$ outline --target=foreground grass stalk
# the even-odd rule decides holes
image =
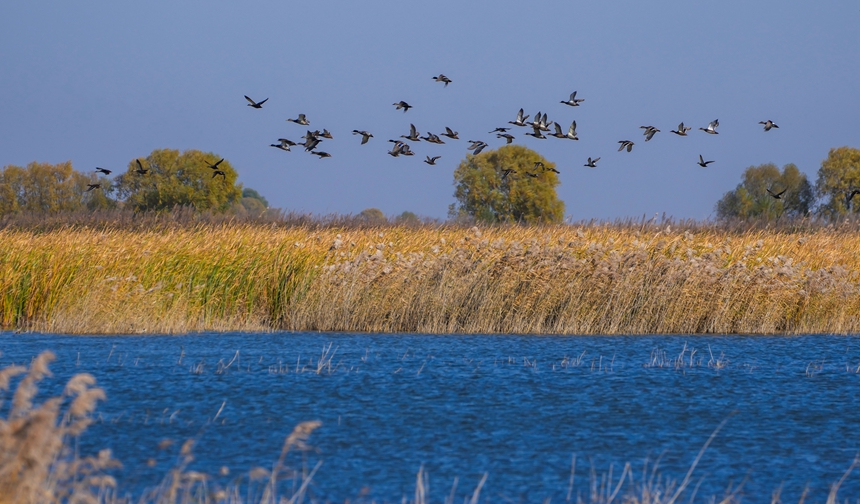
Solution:
[[[693,226],[677,229],[646,224],[469,228],[430,226],[363,227],[294,225],[284,226],[228,222],[142,229],[72,227],[0,230],[0,326],[7,329],[78,333],[168,333],[209,330],[305,330],[387,332],[581,334],[724,333],[860,333],[860,234],[852,228],[817,227],[773,230]]]

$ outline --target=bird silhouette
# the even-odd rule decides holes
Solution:
[[[314,151],[310,153],[319,156],[320,159],[333,157],[332,156],[332,155],[326,152],[322,151]]]
[[[646,139],[646,142],[651,140],[655,134],[662,131],[653,126],[649,125],[650,126],[641,126],[639,127],[645,130],[643,133]]]
[[[525,122],[526,119],[528,119],[529,115],[523,115],[524,111],[522,108],[520,108],[516,118],[515,121],[508,121],[509,124],[512,124],[518,126],[526,126],[528,123]]]
[[[363,145],[367,143],[369,139],[369,138],[373,138],[373,135],[366,131],[360,130],[353,130],[353,134],[356,135],[360,135],[362,136],[361,145]]]
[[[408,140],[417,142],[420,141],[420,138],[416,128],[414,124],[410,124],[410,132],[408,136],[404,135],[399,136]]]
[[[510,130],[512,128],[499,127],[487,133],[491,134],[494,133],[504,133]]]
[[[259,102],[256,102],[252,99],[246,95],[245,94],[245,99],[250,103],[246,106],[249,106],[257,109],[261,109],[263,104],[269,99],[267,98]]]
[[[787,191],[787,188],[782,191],[778,193],[776,193],[772,192],[771,188],[767,188],[766,190],[768,194],[772,197],[777,200],[782,199],[782,195]]]
[[[769,131],[773,128],[779,128],[779,126],[774,123],[770,120],[765,121],[761,121],[758,123],[764,125],[764,131]]]
[[[221,176],[226,182],[226,173],[223,171],[219,170],[215,170],[211,178],[213,178],[213,179],[219,176]]]
[[[569,100],[565,101],[561,101],[560,103],[565,104],[571,106],[579,106],[580,103],[586,101],[583,99],[576,99],[577,91],[575,91],[570,95]]]
[[[333,137],[331,133],[326,129],[324,129],[322,133],[318,133],[320,137],[328,139],[333,139]]]
[[[466,149],[473,151],[473,155],[478,155],[482,150],[489,145],[482,141],[476,141],[470,140],[471,145]]]
[[[515,138],[513,135],[506,133],[497,133],[496,137],[499,138],[504,138],[506,141],[506,145],[512,143]]]
[[[270,144],[271,147],[275,147],[285,151],[291,151],[290,147],[296,145],[296,143],[284,138],[280,138],[277,144]]]
[[[439,82],[443,82],[446,88],[448,84],[452,82],[452,80],[447,77],[443,74],[439,74],[441,75],[432,78],[434,81]]]
[[[108,170],[103,168],[97,167],[96,167],[95,171],[98,172],[100,172],[106,175],[108,175],[113,172],[111,171],[113,170]]]
[[[513,169],[504,169],[502,172],[502,174],[501,179],[504,180],[510,175],[512,174],[516,174],[517,172]]]
[[[138,168],[134,171],[137,173],[141,175],[146,175],[149,170],[150,169],[144,169],[139,159],[134,160],[136,161]]]
[[[705,128],[701,128],[700,126],[699,130],[701,130],[709,134],[718,134],[717,130],[715,129],[719,126],[719,122],[718,119],[709,123],[709,125]]]
[[[218,169],[218,165],[220,165],[224,160],[223,158],[212,164],[211,164],[207,161],[204,160],[205,164],[210,168],[214,170],[217,169]]]
[[[856,189],[853,189],[847,196],[846,194],[845,203],[846,208],[850,209],[850,204],[854,197],[858,194],[860,194],[860,190]]]
[[[701,154],[699,156],[699,161],[697,164],[702,167],[707,167],[707,165],[712,163],[715,161],[704,161],[704,160]]]
[[[685,127],[683,122],[682,121],[679,125],[677,130],[671,130],[671,133],[673,133],[680,136],[687,136],[687,132],[688,132],[693,128],[689,127]]]
[[[404,113],[408,111],[410,108],[414,108],[406,102],[402,100],[398,102],[393,104],[396,108],[396,110],[398,110],[403,109]]]
[[[287,119],[286,121],[295,123],[297,124],[307,126],[305,125],[310,125],[310,123],[305,114],[301,113],[300,113],[296,119]]]
[[[534,173],[526,171],[525,174],[530,177],[533,178],[538,178],[539,176],[539,174]]]
[[[634,142],[627,140],[622,140],[617,143],[621,144],[618,150],[619,152],[625,149],[626,147],[627,152],[631,152],[634,145]]]
[[[584,166],[592,168],[596,168],[597,167],[596,163],[602,158],[598,157],[593,159],[589,157],[586,164]]]
[[[446,132],[441,134],[441,136],[445,136],[452,139],[459,139],[458,134],[458,132],[454,131],[450,128],[449,127],[445,127]]]
[[[100,183],[97,183],[93,184],[88,184],[88,189],[84,192],[89,192],[95,189],[97,189],[101,188],[101,184]]]
[[[445,142],[441,140],[438,136],[430,132],[428,132],[426,137],[421,137],[421,139],[426,141],[429,143],[440,144],[444,144]]]
[[[437,160],[442,157],[440,156],[433,156],[435,157],[426,156],[426,158],[424,162],[429,165],[434,165],[436,164],[436,160]]]

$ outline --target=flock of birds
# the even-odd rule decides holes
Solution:
[[[547,114],[539,112],[529,121],[530,115],[524,114],[524,109],[520,108],[514,120],[508,121],[509,125],[529,129],[524,135],[543,140],[552,137],[568,140],[579,141],[575,119],[565,131],[558,122],[550,121]],[[409,143],[424,141],[433,144],[446,144],[442,137],[452,140],[459,140],[459,133],[446,126],[445,132],[437,134],[430,132],[422,137],[414,124],[410,124],[409,134],[387,141],[394,144],[387,153],[394,157],[415,155]],[[270,146],[290,153],[292,147],[301,146],[305,151],[322,159],[333,157],[330,153],[318,149],[324,141],[334,139],[329,129],[317,130],[308,129],[299,143],[286,138],[279,138]],[[517,138],[511,132],[512,126],[496,127],[488,132],[510,144]],[[526,170],[524,174],[532,179],[547,171],[560,172],[537,161],[531,171]],[[480,140],[469,140],[468,151],[477,156],[489,145]],[[559,103],[572,107],[579,107],[586,100],[577,96],[577,91],[573,91],[566,100]],[[221,177],[226,181],[226,173],[218,168],[223,159],[206,164],[212,171],[212,178]],[[644,141],[648,142],[661,130],[652,125],[640,126],[643,131]],[[356,129],[351,132],[360,137],[360,144],[365,146],[374,136],[371,132]],[[719,119],[697,129],[711,135],[718,135]],[[310,121],[304,112],[286,121],[302,126],[310,126]],[[681,122],[675,130],[669,130],[675,135],[685,137],[693,129]],[[632,152],[635,142],[627,139],[619,141],[618,151]],[[268,98],[257,101],[245,95],[249,108],[262,109]],[[447,87],[453,81],[442,73],[431,78]],[[409,111],[413,106],[402,100],[392,104],[396,110]],[[765,132],[780,127],[771,120],[759,121]],[[588,157],[584,167],[597,168],[600,157]],[[518,172],[511,168],[501,168],[501,179],[506,179]],[[775,199],[781,199],[786,190],[775,192],[769,187],[766,192]],[[144,177],[149,170],[144,168],[140,161],[136,160],[138,168],[134,172]],[[697,164],[704,168],[716,161],[705,160],[700,153]],[[427,156],[423,162],[434,166],[441,156]],[[108,176],[112,171],[97,166],[96,171]],[[101,188],[102,183],[88,184],[88,191]],[[855,195],[860,191],[855,191],[848,200]]]

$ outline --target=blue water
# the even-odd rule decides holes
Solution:
[[[176,460],[181,442],[196,439],[191,469],[211,473],[221,485],[256,466],[271,467],[293,426],[306,419],[323,421],[309,441],[316,450],[288,457],[294,467],[322,465],[312,480],[311,494],[316,501],[354,499],[359,494],[389,503],[414,494],[416,474],[422,465],[428,474],[432,499],[442,502],[457,477],[456,502],[470,495],[484,473],[489,473],[481,495],[493,503],[507,499],[518,502],[565,501],[574,453],[577,459],[574,495],[587,496],[590,473],[619,475],[628,461],[640,481],[644,461],[660,458],[659,473],[680,481],[715,427],[727,421],[696,467],[697,500],[742,485],[740,493],[748,501],[765,501],[781,485],[784,502],[796,501],[808,484],[808,502],[824,502],[830,485],[840,478],[860,450],[860,338],[839,336],[769,337],[718,336],[592,337],[370,335],[302,333],[91,337],[0,333],[0,364],[25,363],[44,349],[54,350],[58,357],[51,367],[55,375],[42,391],[54,394],[73,373],[92,372],[109,397],[99,408],[99,419],[79,441],[82,454],[109,447],[125,466],[118,474],[123,491],[136,494],[157,484]],[[844,482],[839,498],[860,498],[860,469]],[[321,351],[330,345],[331,361],[316,373]],[[156,448],[164,438],[176,441],[168,450]],[[229,466],[230,476],[217,476],[220,467]]]

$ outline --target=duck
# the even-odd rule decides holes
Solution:
[[[515,138],[513,135],[506,133],[497,133],[496,136],[498,138],[504,138],[506,141],[506,145],[512,143]]]
[[[404,138],[408,140],[417,142],[421,140],[414,124],[410,124],[410,132],[408,136],[405,135],[401,135],[401,138]]]
[[[510,121],[507,123],[512,124],[518,126],[526,126],[528,123],[525,122],[526,119],[528,119],[529,115],[527,115],[523,116],[524,112],[523,108],[520,108],[516,118],[515,121]]]
[[[322,151],[312,151],[311,154],[315,154],[315,155],[319,156],[320,159],[333,157],[332,156],[332,155],[326,152]]]
[[[301,125],[310,125],[310,123],[305,114],[300,113],[296,119],[287,119],[286,121],[295,123]]]
[[[401,100],[402,101],[397,102],[393,104],[396,108],[396,110],[398,110],[403,109],[404,113],[408,111],[410,108],[414,108],[406,102]]]
[[[708,165],[716,161],[704,161],[704,160],[701,154],[699,156],[699,161],[697,164],[702,167],[704,168],[708,166]]]
[[[776,193],[772,192],[771,188],[766,188],[767,193],[772,197],[777,200],[782,199],[782,195],[787,191],[787,188],[782,191],[778,193]]]
[[[547,121],[547,115],[548,114],[544,113],[539,123],[539,128],[540,126],[541,131],[548,132],[551,130],[548,128],[554,124],[552,121]]]
[[[225,181],[226,179],[226,174],[224,171],[220,170],[215,170],[211,178],[216,178],[217,176],[221,176]]]
[[[689,127],[685,127],[683,122],[682,121],[679,125],[677,130],[671,130],[671,133],[673,133],[680,136],[687,136],[687,132],[691,130],[693,128]]]
[[[566,132],[565,138],[578,141],[579,139],[576,132],[576,121],[573,121],[570,126],[567,133]]]
[[[259,102],[256,102],[252,99],[246,95],[243,97],[250,103],[246,105],[256,109],[261,109],[263,104],[269,99],[267,98]]]
[[[135,171],[137,173],[141,175],[145,175],[148,173],[149,169],[144,169],[139,159],[135,159],[136,163],[138,167]]]
[[[555,130],[556,131],[548,136],[552,136],[558,138],[567,138],[566,134],[562,131],[561,126],[557,123],[554,124]]]
[[[765,121],[761,121],[758,123],[764,125],[764,131],[769,131],[773,128],[779,128],[779,126],[774,123],[770,120]]]
[[[858,194],[860,194],[860,190],[856,189],[853,189],[847,196],[846,194],[845,203],[846,208],[850,209],[850,204],[854,197]]]
[[[95,171],[98,172],[102,173],[106,175],[110,175],[111,172],[112,174],[112,170],[108,170],[103,168],[97,167],[96,166]]]
[[[214,170],[218,169],[218,166],[225,160],[222,158],[213,164],[211,164],[207,161],[204,161],[207,165],[210,168]]]
[[[440,144],[444,144],[445,142],[441,140],[438,136],[430,132],[428,132],[426,137],[421,137],[421,138],[429,143]]]
[[[709,124],[706,128],[702,128],[700,127],[699,129],[709,134],[717,134],[719,133],[715,130],[719,126],[719,122],[718,119],[709,123]]]
[[[285,151],[291,151],[290,147],[296,145],[296,143],[284,138],[280,138],[277,144],[270,144],[271,148],[272,147],[278,148]]]
[[[452,80],[447,77],[443,74],[439,74],[441,75],[431,78],[435,81],[438,82],[442,82],[444,83],[444,87],[447,87],[448,84],[452,82]]]
[[[472,144],[467,150],[471,150],[473,153],[473,155],[477,155],[489,145],[482,141],[469,141],[473,143]]]
[[[634,145],[634,142],[627,140],[622,140],[617,143],[621,144],[618,150],[619,152],[625,149],[626,147],[627,152],[631,152]]]
[[[435,165],[437,160],[441,158],[441,156],[433,156],[435,157],[426,156],[426,158],[424,162],[429,165]]]
[[[576,99],[577,91],[575,91],[570,94],[569,100],[565,101],[561,101],[560,103],[565,104],[571,106],[580,106],[578,105],[586,100],[582,99]]]
[[[602,158],[598,157],[593,159],[589,157],[586,164],[584,166],[592,168],[596,168],[597,167],[596,163]]]
[[[360,130],[353,130],[353,134],[356,135],[360,135],[362,136],[361,145],[363,145],[367,143],[369,139],[370,138],[374,138],[372,134],[366,131]]]
[[[643,133],[644,134],[646,138],[646,142],[651,140],[655,134],[662,131],[653,126],[649,125],[650,126],[641,126],[639,127],[645,130]]]
[[[99,183],[96,183],[92,184],[88,184],[88,189],[84,192],[87,192],[92,191],[92,190],[101,188],[103,186]]]
[[[458,132],[454,131],[450,128],[446,126],[445,128],[446,132],[441,134],[441,136],[445,136],[451,139],[459,139],[458,134]]]
[[[328,139],[333,139],[333,135],[326,129],[324,128],[323,132],[318,134],[320,137]]]
[[[512,174],[516,174],[517,172],[513,169],[506,169],[502,171],[502,174],[501,179],[504,180],[510,175]]]
[[[532,133],[525,133],[525,135],[535,137],[533,138],[542,139],[546,139],[547,137],[542,134],[539,126],[535,126]]]
[[[500,127],[499,127],[487,133],[491,134],[494,133],[504,133],[510,130],[512,128]]]

